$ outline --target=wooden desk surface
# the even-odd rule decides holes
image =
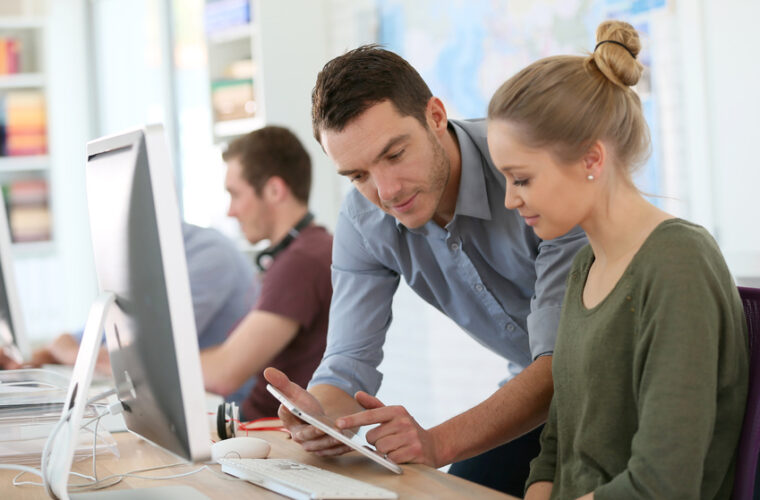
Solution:
[[[259,431],[249,434],[268,440],[272,446],[271,458],[288,458],[363,480],[398,493],[400,499],[420,499],[424,498],[447,499],[475,498],[480,499],[510,499],[515,498],[422,465],[403,465],[404,474],[396,475],[355,452],[337,458],[323,459],[302,450],[300,446],[290,440],[285,433],[276,431]],[[247,498],[280,499],[284,497],[244,481],[230,480],[220,477],[220,466],[211,465],[219,474],[206,470],[184,478],[160,481],[131,478],[125,478],[117,485],[109,489],[147,488],[174,485],[185,485],[193,487],[211,498]],[[109,453],[99,456],[97,463],[98,477],[131,471],[152,466],[180,462],[175,457],[129,433],[114,433],[121,457],[117,458]],[[35,486],[12,486],[12,479],[18,473],[0,469],[0,496],[4,499],[47,499],[43,488]],[[144,475],[166,476],[193,470],[201,466],[192,464],[168,469],[161,469]],[[91,474],[92,465],[90,459],[74,463],[73,470],[82,473]],[[21,479],[36,482],[38,477],[27,474]],[[73,475],[71,482],[80,482]]]

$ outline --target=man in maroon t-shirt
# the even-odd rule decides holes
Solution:
[[[260,296],[252,311],[243,318],[223,344],[201,351],[201,361],[206,390],[224,395],[234,392],[251,376],[257,375],[257,383],[242,405],[242,417],[247,420],[276,415],[279,404],[266,390],[262,370],[268,366],[274,366],[286,372],[301,385],[306,385],[320,361],[325,347],[328,315],[332,292],[330,272],[332,237],[324,228],[313,224],[307,207],[311,181],[311,162],[308,154],[294,134],[285,128],[269,126],[250,133],[232,142],[223,156],[227,166],[225,185],[231,197],[228,215],[238,219],[242,231],[251,244],[267,239],[272,245],[257,257],[257,264],[264,270]]]

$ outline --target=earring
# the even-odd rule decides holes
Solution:
[[[596,178],[592,175],[590,173],[587,177],[587,179],[590,181],[592,181]]]

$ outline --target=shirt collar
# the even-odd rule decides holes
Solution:
[[[461,157],[461,169],[459,190],[454,218],[458,215],[473,217],[488,220],[492,217],[486,185],[484,170],[488,165],[470,136],[459,124],[450,120],[448,125],[453,127],[458,139]]]

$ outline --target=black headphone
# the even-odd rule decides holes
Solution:
[[[237,425],[239,421],[239,410],[237,405],[233,402],[226,402],[219,405],[218,407],[216,423],[218,436],[220,440],[222,440],[234,437]]]
[[[299,234],[312,221],[314,217],[311,212],[307,212],[305,216],[291,229],[281,241],[274,246],[262,251],[255,256],[255,263],[259,270],[266,271],[272,264],[277,254],[285,249]]]

